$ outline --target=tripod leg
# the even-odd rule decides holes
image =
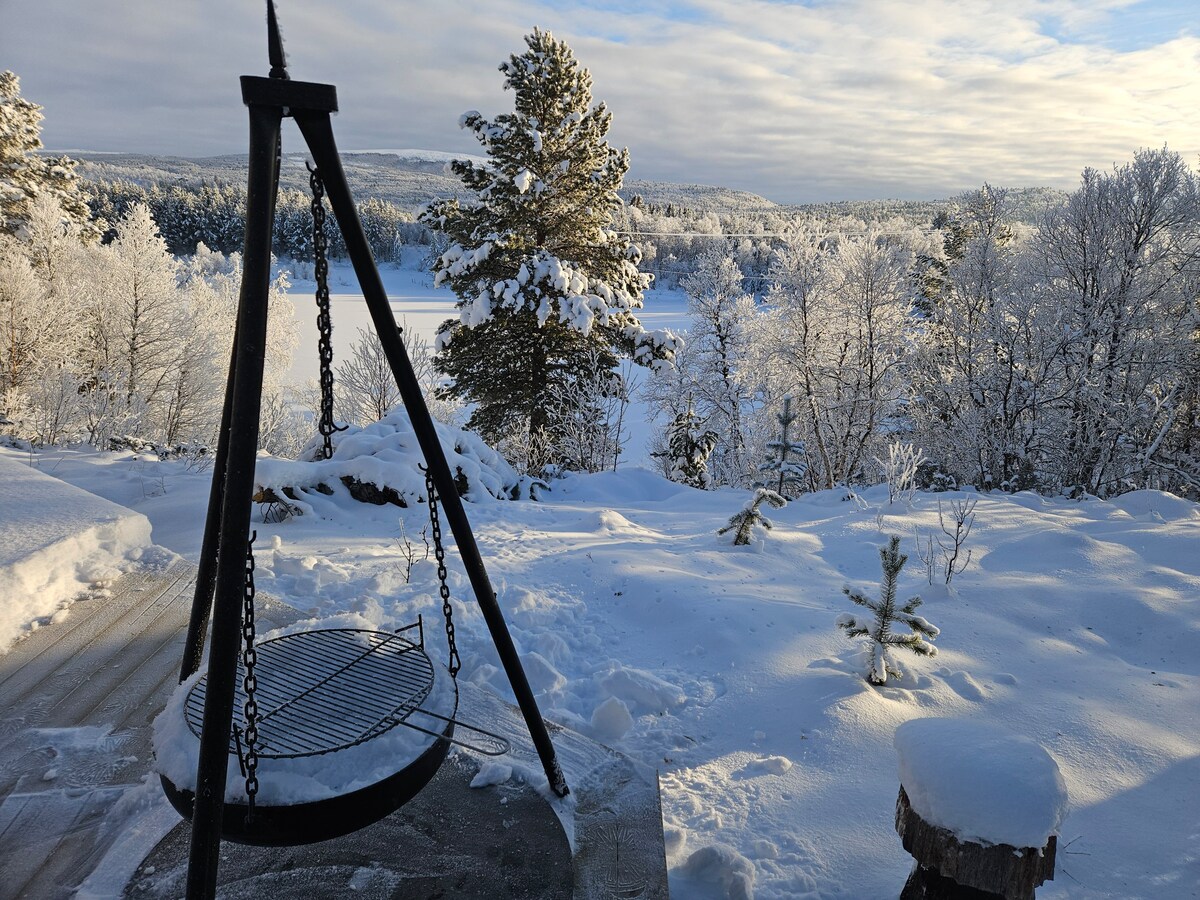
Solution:
[[[215,896],[241,625],[241,613],[245,579],[246,543],[249,531],[267,330],[267,315],[273,223],[277,192],[282,109],[277,107],[250,105],[250,147],[244,263],[236,335],[236,366],[230,410],[224,483],[222,494],[210,658],[198,766],[186,895],[191,900]]]
[[[228,437],[233,401],[238,349],[238,335],[235,327],[225,395],[216,451],[196,583],[179,682],[184,681],[199,669],[203,653],[215,589],[217,553],[220,541],[221,511],[223,502],[228,452]]]
[[[295,111],[294,115],[318,167],[380,341],[391,368],[438,493],[476,597],[554,793],[561,798],[569,792],[553,746],[495,596],[440,443],[408,356],[358,217],[335,144],[329,113]]]

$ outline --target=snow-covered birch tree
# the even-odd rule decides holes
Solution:
[[[751,464],[747,457],[748,423],[756,380],[747,364],[751,324],[756,314],[753,298],[743,289],[743,275],[736,262],[721,249],[714,249],[701,256],[694,271],[682,279],[681,284],[687,294],[692,326],[686,337],[690,347],[685,375],[696,412],[718,436],[718,442],[708,463],[714,483],[743,486],[749,483]]]
[[[1009,210],[1008,191],[987,185],[958,197],[958,207],[942,229],[945,260],[937,261],[927,282],[922,341],[911,370],[915,400],[909,411],[920,440],[934,461],[984,489],[995,487],[1018,489],[1032,487],[1041,444],[1043,417],[1055,397],[1055,318],[1044,291],[1038,290],[1028,275],[1028,241],[1019,244]]]
[[[1146,474],[1165,462],[1158,453],[1178,413],[1179,396],[1187,378],[1185,362],[1193,357],[1196,322],[1192,272],[1200,252],[1200,183],[1177,153],[1163,149],[1139,151],[1132,161],[1107,173],[1086,169],[1079,188],[1044,220],[1035,239],[1038,275],[1053,303],[1061,310],[1063,399],[1057,432],[1062,438],[1047,449],[1059,484],[1104,495],[1142,484]]]
[[[862,477],[863,467],[879,444],[886,443],[886,433],[908,391],[901,364],[909,348],[913,289],[910,274],[911,253],[907,248],[869,229],[864,236],[820,240],[814,235],[801,235],[777,254],[771,269],[772,288],[768,294],[768,313],[763,322],[757,349],[772,395],[798,397],[798,429],[808,451],[810,475],[818,489]]]

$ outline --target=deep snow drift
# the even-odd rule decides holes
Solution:
[[[0,455],[0,655],[16,640],[43,621],[54,621],[67,614],[67,607],[83,591],[103,592],[109,582],[138,562],[151,544],[151,527],[145,516],[76,488],[23,463],[15,453]]]
[[[970,566],[947,587],[929,585],[914,552],[916,536],[938,529],[938,506],[957,495],[920,494],[910,505],[888,505],[886,488],[870,489],[856,502],[835,491],[811,495],[771,513],[774,529],[750,547],[734,547],[715,533],[748,499],[745,491],[702,492],[670,483],[640,468],[559,480],[541,502],[480,498],[466,506],[505,614],[544,714],[608,743],[660,770],[673,895],[683,898],[894,898],[911,865],[891,824],[899,780],[893,734],[901,723],[931,716],[992,723],[1046,747],[1064,776],[1071,810],[1060,826],[1059,874],[1038,892],[1040,898],[1184,898],[1198,896],[1200,848],[1194,810],[1200,775],[1200,507],[1169,495],[1143,490],[1111,501],[1046,499],[1032,494],[978,496]],[[438,618],[435,564],[423,556],[423,507],[367,506],[338,493],[309,514],[272,524],[256,520],[260,589],[316,616],[356,613],[378,627]],[[209,474],[125,453],[60,450],[37,455],[0,452],[147,515],[159,545],[196,557]],[[851,607],[840,586],[878,589],[880,548],[894,532],[912,557],[900,578],[899,597],[923,596],[922,612],[941,629],[935,660],[906,655],[907,677],[876,689],[865,682],[863,649],[833,625]],[[507,695],[508,687],[466,581],[450,550],[462,677]],[[403,558],[406,543],[417,551],[411,571]]]

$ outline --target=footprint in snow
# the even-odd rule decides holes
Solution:
[[[965,699],[975,702],[979,702],[986,699],[986,694],[982,686],[978,683],[967,673],[962,671],[952,672],[945,668],[934,670],[933,674],[938,676],[953,690]]]
[[[754,760],[733,773],[732,777],[737,780],[744,780],[769,775],[782,775],[792,768],[793,764],[790,760],[782,756],[770,756]]]

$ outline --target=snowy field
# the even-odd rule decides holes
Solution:
[[[1038,898],[1196,898],[1200,881],[1200,649],[1200,507],[1163,493],[1139,491],[1110,502],[1045,499],[1032,494],[978,496],[970,566],[948,588],[928,585],[914,553],[916,536],[938,529],[938,505],[964,495],[919,494],[910,505],[888,505],[886,488],[868,490],[859,504],[832,491],[808,496],[770,514],[776,527],[754,546],[734,547],[714,534],[748,498],[740,491],[702,492],[670,483],[638,467],[567,479],[540,502],[487,500],[468,504],[468,513],[544,714],[620,749],[660,771],[673,896],[685,900],[730,897],[879,899],[896,897],[911,865],[892,827],[898,782],[893,733],[905,721],[937,716],[991,723],[1044,745],[1065,775],[1071,810],[1062,824],[1057,879],[1038,890]],[[364,506],[336,493],[314,514],[271,525],[257,520],[260,588],[317,617],[352,611],[383,627],[437,614],[434,563],[419,560],[406,583],[399,538],[422,531],[420,510]],[[147,516],[157,545],[196,558],[209,476],[176,463],[78,449],[31,455],[2,450],[7,461],[30,465]],[[852,607],[840,589],[848,582],[874,595],[879,579],[879,549],[894,532],[912,557],[901,578],[900,599],[922,594],[922,614],[941,629],[935,659],[901,658],[909,676],[880,689],[864,682],[862,653],[833,623]],[[452,551],[451,578],[465,678],[507,695],[506,681]]]

